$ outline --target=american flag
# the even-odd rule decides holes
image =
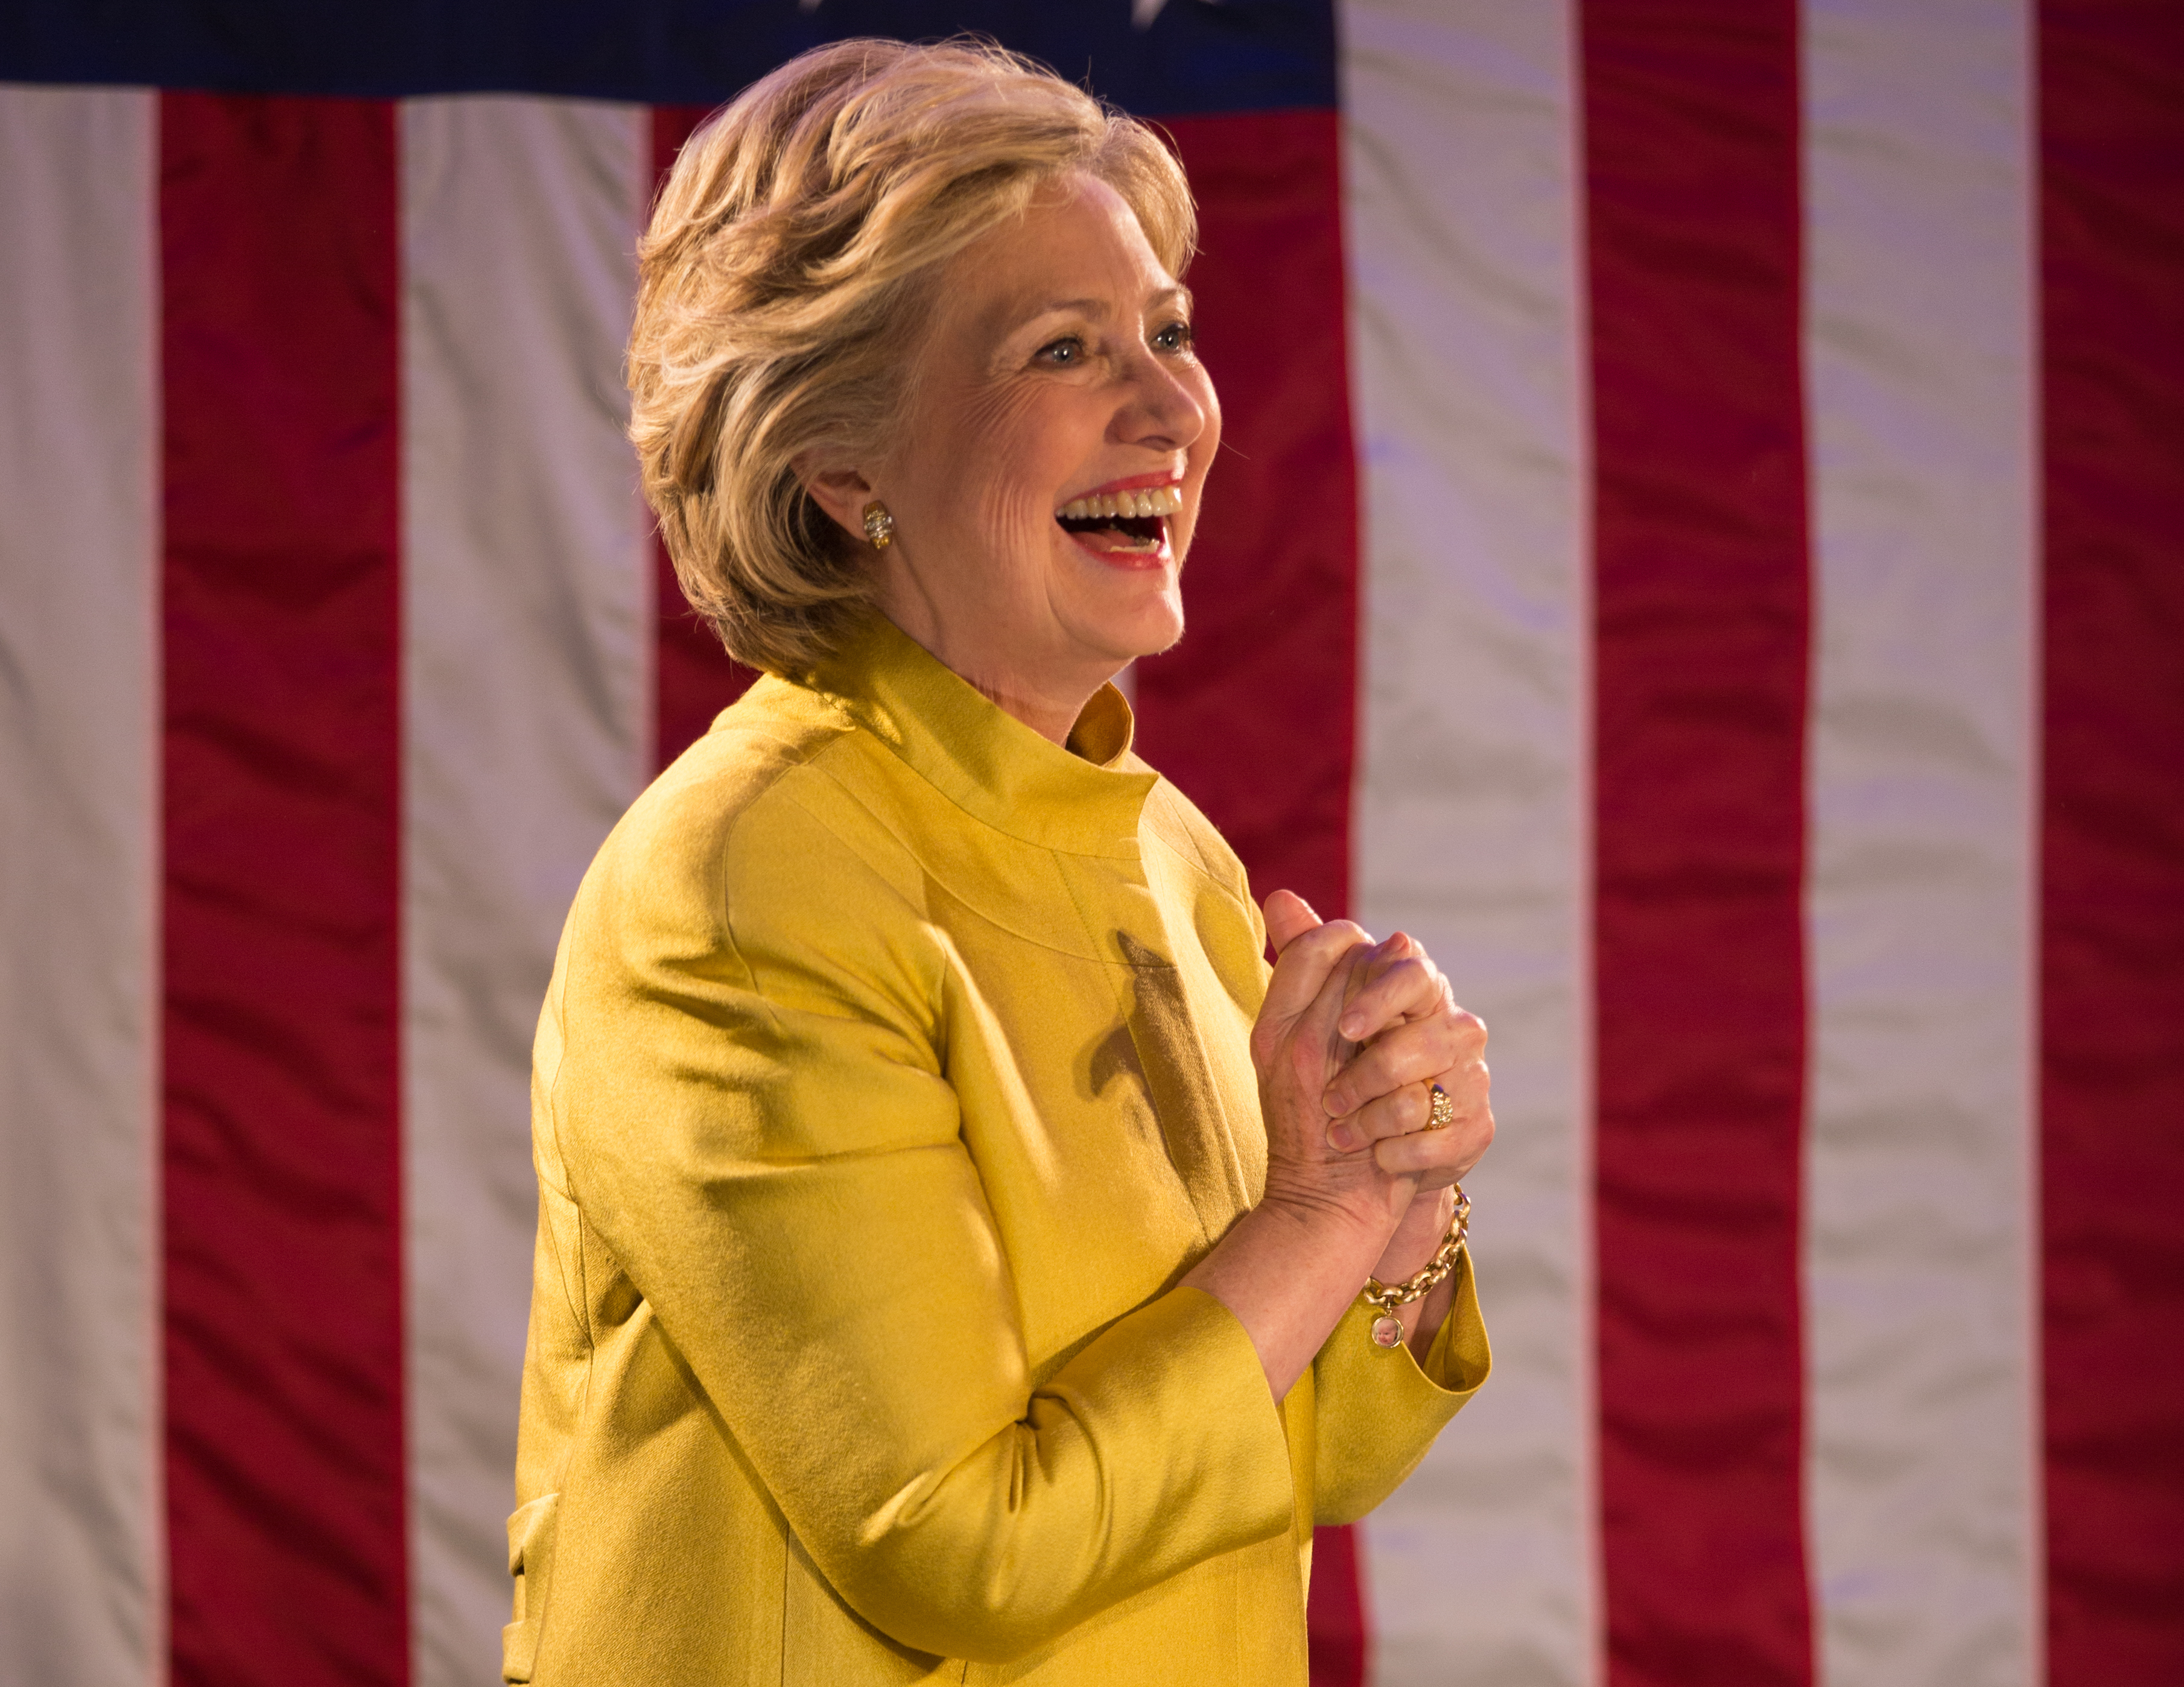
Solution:
[[[567,899],[617,813],[744,682],[682,610],[637,497],[620,371],[638,233],[657,175],[707,107],[821,38],[985,28],[1168,128],[1204,207],[1201,340],[1228,413],[1175,653],[1139,665],[1139,745],[1237,844],[1256,881],[1421,937],[1490,1027],[1501,1139],[1471,1190],[1496,1375],[1406,1488],[1357,1531],[1322,1531],[1312,1596],[1315,1680],[1400,1687],[2153,1687],[2184,1673],[2184,9],[2156,0],[1086,0],[1080,5],[432,0],[348,8],[265,0],[13,0],[0,29],[0,1684],[458,1684],[495,1679],[534,1198],[526,1106],[530,1034]]]

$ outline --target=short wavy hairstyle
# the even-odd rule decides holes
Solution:
[[[678,155],[639,248],[639,287],[627,368],[642,482],[685,595],[738,660],[781,676],[805,674],[828,654],[878,587],[872,552],[833,522],[805,493],[795,464],[821,449],[853,458],[883,454],[902,409],[937,282],[950,258],[1028,207],[1043,187],[1073,171],[1106,181],[1131,206],[1162,264],[1180,277],[1195,248],[1195,213],[1182,169],[1157,134],[1029,60],[978,38],[924,45],[858,38],[809,51],[777,69],[709,119]]]

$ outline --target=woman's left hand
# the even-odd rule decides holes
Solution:
[[[1494,1136],[1484,1022],[1457,1005],[1446,977],[1416,940],[1400,932],[1374,948],[1352,972],[1352,994],[1337,1025],[1340,1033],[1362,1047],[1337,1072],[1325,1092],[1331,1145],[1348,1153],[1370,1151],[1383,1172],[1415,1180],[1410,1206],[1373,1270],[1381,1283],[1401,1283],[1429,1262],[1440,1247],[1454,1211],[1450,1187],[1477,1165]],[[1396,1311],[1406,1343],[1422,1366],[1454,1300],[1453,1277]],[[1432,1089],[1437,1083],[1450,1099],[1448,1122],[1437,1129],[1431,1123]]]
[[[1354,973],[1353,994],[1339,1022],[1339,1031],[1360,1050],[1338,1071],[1324,1094],[1330,1144],[1343,1153],[1370,1149],[1379,1168],[1391,1175],[1415,1176],[1422,1194],[1445,1188],[1468,1174],[1484,1155],[1494,1135],[1484,1022],[1457,1004],[1446,979],[1417,941],[1400,932],[1373,948]],[[1438,1084],[1451,1103],[1446,1125],[1432,1127],[1432,1089]]]

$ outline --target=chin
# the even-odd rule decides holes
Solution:
[[[1135,646],[1134,657],[1161,654],[1172,649],[1181,640],[1184,628],[1184,619],[1178,607],[1174,614],[1165,619],[1157,635],[1147,637]]]
[[[1171,599],[1157,606],[1149,606],[1131,615],[1108,620],[1099,627],[1100,646],[1123,663],[1163,653],[1178,643],[1184,627],[1180,606]]]
[[[1173,560],[1163,556],[1154,567],[1100,565],[1086,571],[1079,560],[1067,596],[1074,600],[1075,614],[1067,615],[1082,643],[1112,656],[1119,664],[1168,650],[1181,638],[1184,625],[1177,568]]]

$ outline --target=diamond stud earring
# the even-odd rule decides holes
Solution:
[[[894,540],[894,520],[882,501],[873,500],[866,505],[862,512],[862,526],[866,538],[876,551],[884,550]]]

